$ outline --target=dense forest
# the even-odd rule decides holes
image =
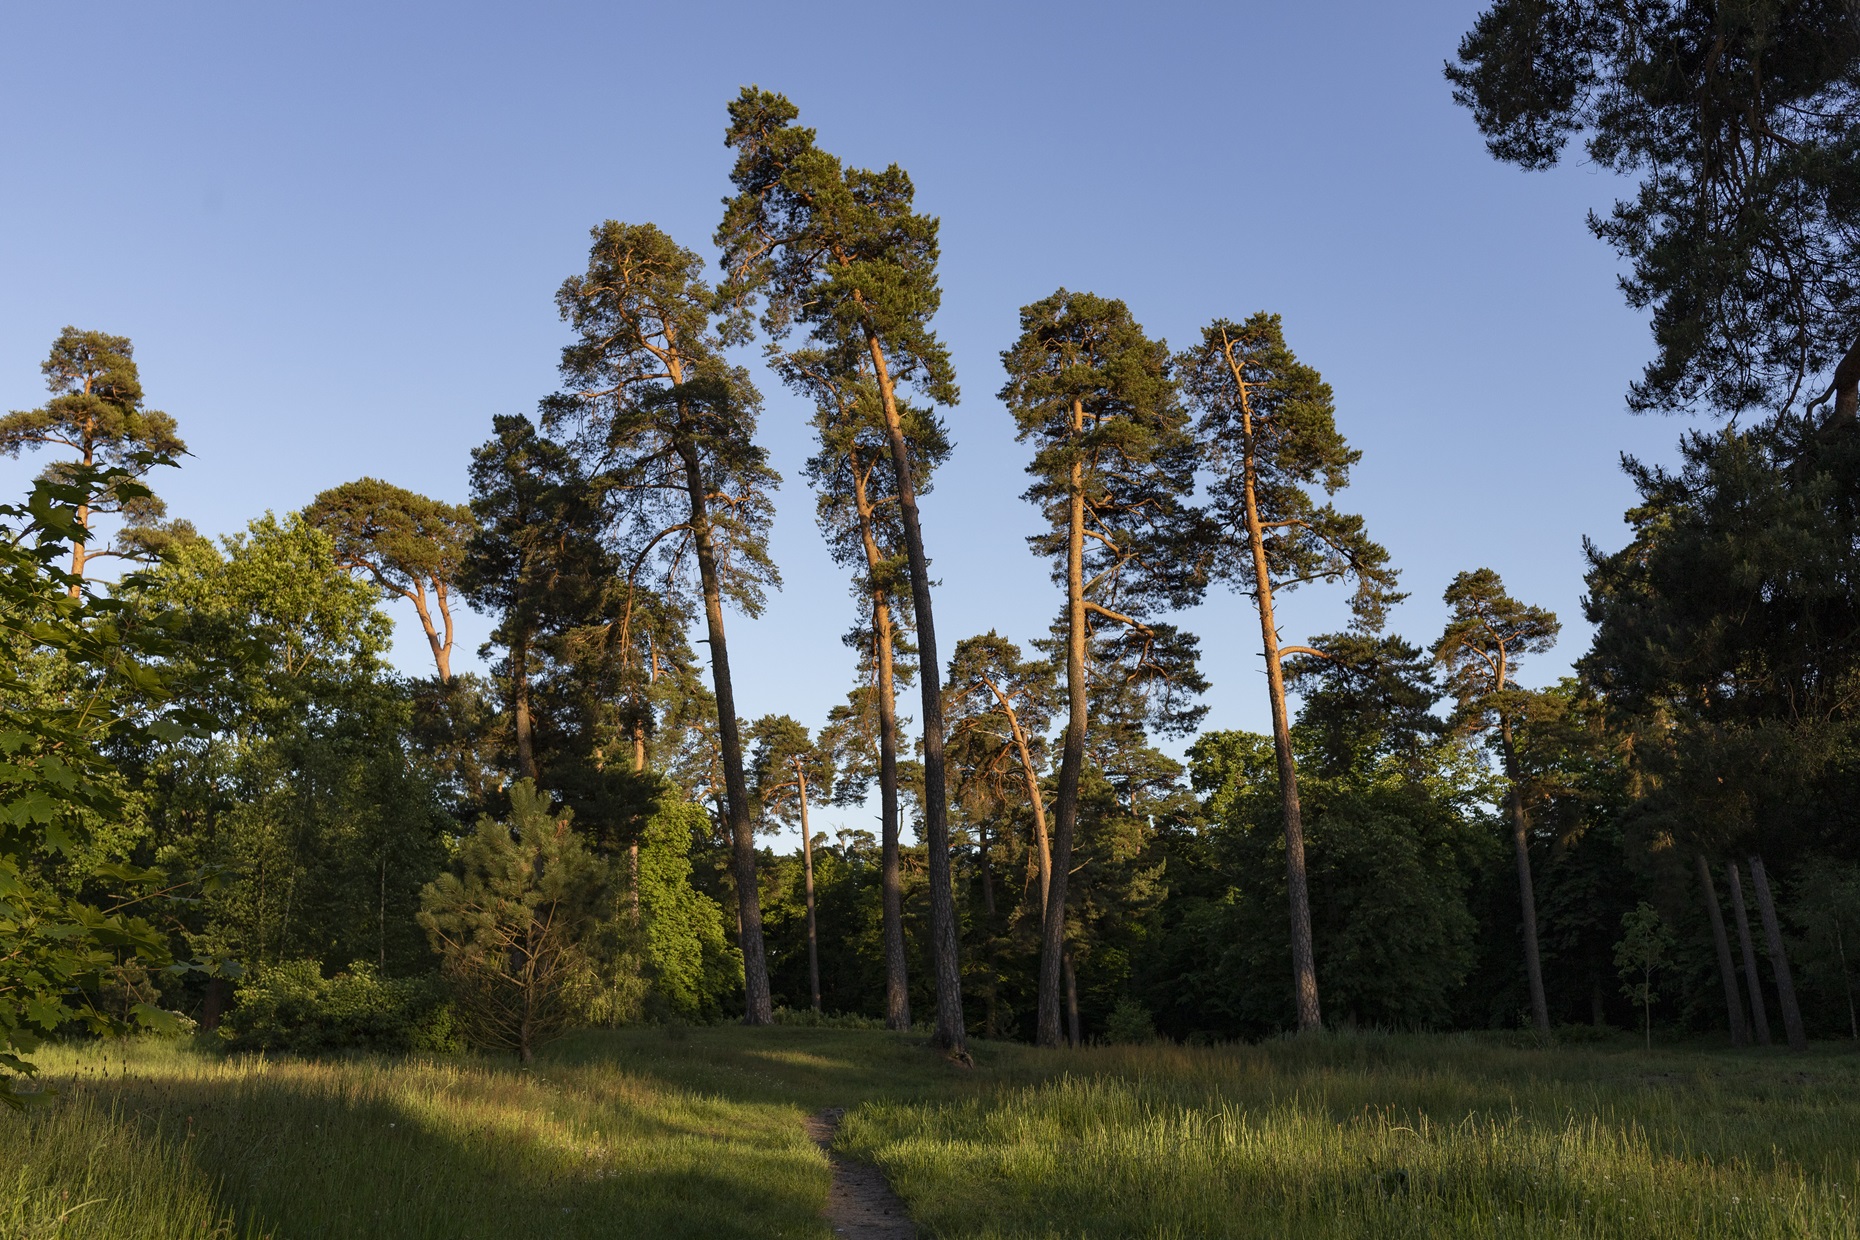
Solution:
[[[1,509],[0,1067],[16,1080],[44,1037],[194,1027],[236,1047],[532,1050],[574,1025],[822,1019],[922,1028],[958,1061],[971,1037],[1037,1042],[1248,1039],[1325,1027],[1705,1034],[1770,1045],[1860,1034],[1860,77],[1860,30],[1844,5],[1641,6],[1499,0],[1467,35],[1446,74],[1497,158],[1531,169],[1555,163],[1571,139],[1636,188],[1592,229],[1622,257],[1628,301],[1651,316],[1654,351],[1629,407],[1690,415],[1673,466],[1623,459],[1638,496],[1626,545],[1587,547],[1588,649],[1547,689],[1522,683],[1569,620],[1507,592],[1504,564],[1466,564],[1444,592],[1449,622],[1423,644],[1390,631],[1402,569],[1345,501],[1354,464],[1331,388],[1277,315],[1242,304],[1172,347],[1116,297],[1062,288],[1027,304],[990,377],[1024,447],[1038,561],[1017,589],[1051,596],[1052,627],[1035,641],[936,630],[936,505],[921,505],[951,453],[958,378],[939,335],[938,220],[917,211],[907,172],[844,165],[784,96],[750,86],[728,105],[729,195],[709,250],[646,223],[596,222],[585,266],[560,284],[560,384],[529,413],[491,417],[458,506],[365,476],[215,540],[166,515],[161,479],[188,462],[184,421],[152,407],[129,338],[70,326],[51,342],[43,406],[0,417],[0,448],[44,463],[30,494]],[[782,583],[767,540],[778,486],[768,435],[813,437],[805,472],[822,538],[846,577],[844,702],[823,719],[739,718],[728,640]],[[1263,679],[1210,687],[1182,611],[1224,598],[1223,642],[1256,634]],[[1263,689],[1271,733],[1202,730],[1207,696]],[[813,418],[770,429],[745,359],[755,348]],[[1300,588],[1348,597],[1346,629],[1295,633],[1281,608]],[[393,624],[418,623],[432,674],[403,675],[387,659]],[[461,608],[492,618],[479,672],[456,667]],[[820,831],[822,807],[872,806],[879,830]]]

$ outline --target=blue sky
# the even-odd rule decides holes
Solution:
[[[584,266],[588,229],[603,218],[653,222],[708,255],[730,160],[721,140],[725,102],[751,81],[789,94],[826,148],[857,164],[901,163],[943,225],[941,333],[952,349],[964,400],[946,413],[957,448],[924,506],[943,643],[993,627],[1022,641],[1043,631],[1058,598],[1019,536],[1032,531],[1020,446],[995,395],[1020,306],[1063,286],[1124,298],[1150,331],[1182,345],[1211,317],[1280,311],[1291,345],[1335,387],[1341,428],[1364,457],[1340,504],[1364,514],[1413,592],[1392,625],[1422,644],[1440,631],[1440,592],[1456,570],[1486,565],[1565,620],[1563,644],[1526,671],[1527,683],[1555,679],[1587,643],[1580,610],[1583,535],[1615,547],[1632,493],[1616,464],[1621,451],[1665,459],[1683,425],[1627,415],[1621,397],[1650,349],[1644,323],[1621,303],[1613,257],[1583,226],[1627,187],[1581,162],[1531,175],[1492,161],[1439,73],[1479,3],[1351,3],[872,5],[836,4],[8,4],[0,25],[0,407],[25,409],[44,399],[37,365],[65,323],[132,336],[151,403],[175,415],[194,455],[158,484],[175,514],[219,534],[365,473],[462,502],[467,459],[497,413],[527,412],[551,389],[564,332],[550,300],[561,279]],[[731,619],[743,714],[785,711],[816,725],[849,684],[850,600],[816,533],[804,479],[807,409],[766,376],[763,437],[785,477],[773,547],[787,584],[760,620]],[[1216,595],[1182,621],[1204,639],[1211,727],[1265,727],[1257,624],[1234,596]],[[1340,594],[1316,587],[1284,600],[1284,636],[1292,642],[1343,623]],[[423,671],[428,657],[410,613],[398,617],[402,665]],[[16,490],[31,467],[0,460],[0,485]],[[462,645],[476,646],[488,624],[471,619]]]

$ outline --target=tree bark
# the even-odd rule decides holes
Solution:
[[[1746,1046],[1749,1042],[1749,1034],[1744,1017],[1742,999],[1737,984],[1735,967],[1730,951],[1721,909],[1706,857],[1701,853],[1696,856],[1696,864],[1704,895],[1704,900],[1710,923],[1726,1000],[1731,1038],[1734,1046]]]
[[[1773,1043],[1755,953],[1748,926],[1748,918],[1743,894],[1741,877],[1735,861],[1726,863],[1733,909],[1745,971],[1747,987],[1751,1003],[1753,1031],[1759,1044],[1766,1047]]]
[[[1023,775],[1032,813],[1035,838],[1035,851],[1040,882],[1041,914],[1043,927],[1051,880],[1052,858],[1044,802],[1026,734],[1010,701],[1002,690],[991,681],[983,680],[1002,708],[1008,720]]]
[[[877,707],[879,727],[879,777],[881,804],[881,930],[886,969],[886,1025],[891,1030],[908,1031],[912,1025],[908,985],[908,960],[903,929],[897,752],[898,738],[895,692],[895,637],[888,590],[878,578],[884,561],[877,544],[875,510],[866,486],[866,473],[854,467],[855,501],[868,568],[873,584],[872,601],[877,683]]]
[[[931,931],[937,1014],[933,1044],[966,1061],[967,1053],[947,808],[940,664],[936,647],[931,590],[909,454],[884,353],[878,335],[868,332],[868,344],[879,386],[888,431],[911,578],[919,652],[925,785],[924,805],[930,893]]]
[[[1254,577],[1266,667],[1275,752],[1280,785],[1286,856],[1295,1006],[1299,1032],[1311,1032],[1323,1027],[1317,987],[1301,809],[1294,756],[1292,751],[1269,570],[1255,488],[1254,455],[1249,412],[1247,416],[1244,500],[1248,537],[1254,562]]]
[[[695,448],[687,441],[677,445],[685,470],[692,522],[693,542],[699,567],[711,658],[730,828],[740,928],[739,941],[745,968],[745,1024],[771,1025],[773,1016],[757,880],[755,850],[743,756],[724,627],[719,574],[708,515],[704,483]]]
[[[803,857],[809,973],[812,1010],[818,1014],[822,1008],[818,957],[814,874],[812,861],[806,776],[798,759],[794,762],[796,769]]]
[[[1548,1034],[1550,1026],[1542,974],[1529,846],[1529,819],[1523,803],[1519,770],[1515,755],[1509,718],[1501,714],[1500,723],[1503,759],[1509,784],[1507,801],[1520,893],[1522,934],[1526,968],[1534,1026],[1541,1034]]]
[[[538,773],[534,752],[528,661],[529,633],[523,617],[519,616],[509,649],[511,692],[519,777],[537,781]]]
[[[1759,855],[1751,854],[1749,862],[1772,967],[1778,991],[1788,1044],[1792,1050],[1805,1051],[1808,1044],[1793,984],[1792,975],[1764,863]]]
[[[1069,960],[1065,942],[1066,896],[1074,841],[1088,718],[1088,698],[1085,670],[1087,627],[1084,593],[1084,531],[1085,515],[1083,461],[1074,459],[1069,481],[1066,577],[1067,601],[1066,663],[1068,711],[1056,801],[1052,860],[1043,881],[1047,892],[1043,910],[1041,966],[1038,993],[1037,1044],[1047,1048],[1058,1047],[1061,1039],[1061,981]],[[1076,437],[1083,428],[1082,402],[1074,399],[1072,409],[1073,432]]]

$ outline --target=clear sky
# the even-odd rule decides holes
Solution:
[[[219,534],[365,473],[462,502],[468,456],[497,413],[528,412],[551,389],[564,332],[551,302],[560,280],[585,266],[588,228],[605,218],[655,223],[706,255],[728,183],[724,104],[747,82],[788,93],[827,149],[858,165],[902,164],[943,229],[941,333],[953,352],[964,400],[947,414],[957,449],[923,506],[943,644],[992,627],[1021,641],[1043,632],[1059,598],[1021,539],[1033,528],[1020,447],[995,393],[1020,306],[1063,286],[1123,298],[1150,331],[1182,345],[1211,317],[1280,311],[1291,345],[1335,386],[1341,429],[1364,455],[1341,505],[1364,514],[1413,594],[1392,625],[1425,645],[1442,625],[1441,591],[1456,570],[1490,565],[1521,599],[1552,607],[1566,623],[1562,645],[1525,671],[1527,683],[1554,680],[1583,649],[1581,537],[1617,547],[1631,491],[1616,462],[1622,450],[1665,459],[1682,424],[1627,415],[1622,394],[1650,350],[1644,322],[1621,303],[1613,257],[1583,224],[1628,187],[1583,163],[1530,175],[1492,161],[1440,75],[1479,1],[1176,4],[401,4],[377,3],[10,3],[0,10],[0,408],[31,408],[44,399],[38,364],[66,323],[132,337],[151,404],[176,416],[193,456],[157,483],[175,514]],[[785,477],[773,547],[787,583],[761,619],[730,624],[741,713],[788,712],[815,726],[849,686],[851,601],[813,526],[805,406],[765,375],[763,437]],[[1211,726],[1263,728],[1267,719],[1256,620],[1224,593],[1182,619],[1205,643]],[[1284,636],[1292,642],[1343,623],[1340,595],[1317,587],[1284,601]],[[412,616],[397,614],[401,665],[424,672],[429,657]],[[30,467],[0,460],[0,486],[16,492]],[[460,645],[476,646],[488,624],[472,619]]]

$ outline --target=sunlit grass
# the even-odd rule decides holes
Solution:
[[[971,1237],[1860,1236],[1860,1078],[1854,1055],[1825,1054],[1810,1060],[1583,1050],[1507,1050],[1464,1039],[1371,1037],[1276,1043],[1253,1048],[1110,1050],[1074,1054],[1064,1077],[954,1101],[874,1103],[849,1116],[841,1140],[882,1165],[917,1216],[938,1235]]]
[[[1855,1236],[1860,1183],[1860,1056],[1824,1047],[1814,1053],[1644,1052],[1627,1044],[1537,1051],[1470,1037],[1329,1037],[1232,1048],[1131,1047],[1053,1053],[979,1043],[973,1071],[950,1066],[919,1039],[858,1030],[732,1027],[587,1033],[559,1044],[527,1072],[513,1062],[479,1058],[310,1060],[226,1058],[156,1042],[65,1048],[40,1057],[61,1098],[23,1117],[0,1116],[0,1237],[278,1237],[825,1237],[826,1160],[803,1136],[802,1117],[829,1105],[851,1107],[840,1143],[883,1166],[929,1234],[945,1237],[1454,1236]]]

